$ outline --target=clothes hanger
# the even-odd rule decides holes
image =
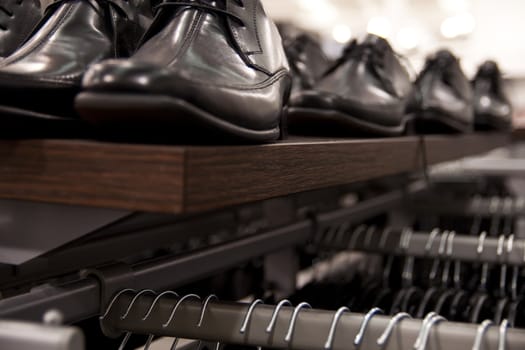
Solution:
[[[448,231],[444,231],[440,239],[440,243],[438,251],[438,256],[434,259],[430,273],[429,277],[429,281],[433,284],[425,293],[418,307],[416,315],[417,318],[423,318],[427,314],[432,311],[434,311],[434,306],[437,301],[438,296],[443,292],[442,280],[438,280],[439,266],[445,252],[448,239],[450,232]]]

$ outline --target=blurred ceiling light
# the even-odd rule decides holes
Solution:
[[[299,6],[303,9],[309,11],[315,11],[321,7],[325,6],[326,5],[326,1],[320,0],[298,0]]]
[[[410,50],[414,49],[419,45],[420,39],[420,34],[418,29],[414,27],[405,27],[400,29],[398,33],[396,38],[398,43],[402,48],[406,50]]]
[[[374,17],[369,20],[367,27],[367,32],[384,38],[388,38],[390,36],[391,32],[391,24],[387,17],[377,16],[379,17]]]
[[[334,40],[339,43],[341,44],[345,44],[346,43],[351,39],[352,35],[351,29],[346,25],[342,24],[335,26],[332,31],[332,35]]]
[[[452,12],[463,12],[468,10],[470,5],[470,1],[466,0],[437,0],[439,6],[442,10]]]
[[[441,27],[441,34],[446,38],[450,39],[458,37],[467,35],[473,32],[475,28],[476,23],[474,17],[469,13],[462,13],[447,18],[442,22]]]

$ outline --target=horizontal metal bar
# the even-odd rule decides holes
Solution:
[[[154,296],[146,295],[138,298],[131,308],[129,313],[123,320],[122,318],[134,295],[124,294],[117,301],[103,322],[104,328],[109,332],[118,330],[141,334],[153,334],[163,336],[178,337],[268,348],[314,350],[327,349],[326,344],[335,312],[322,310],[304,309],[300,311],[289,343],[284,339],[290,326],[293,311],[293,307],[283,307],[279,313],[272,332],[266,332],[276,306],[264,305],[256,305],[244,333],[240,331],[249,308],[249,304],[233,303],[223,303],[212,300],[204,312],[202,325],[198,325],[203,305],[201,300],[189,299],[181,304],[174,314],[171,322],[165,326],[178,300],[166,296],[158,301],[149,317],[144,317],[152,304]],[[432,328],[425,350],[460,349],[472,349],[476,335],[477,325],[443,322]],[[353,347],[354,340],[360,329],[364,314],[344,313],[338,322],[330,350],[346,350]],[[395,328],[383,350],[403,350],[412,348],[422,326],[422,320],[403,320]],[[368,325],[361,345],[361,349],[371,349],[382,348],[377,345],[377,340],[386,328],[391,318],[386,316],[374,316]],[[509,329],[506,338],[505,350],[521,350],[525,348],[525,330]],[[497,327],[493,327],[484,335],[483,350],[498,350],[499,331]]]
[[[411,209],[418,213],[426,213],[445,214],[465,216],[475,216],[488,217],[497,216],[501,217],[514,216],[525,216],[525,198],[502,198],[498,197],[488,198],[470,198],[466,199],[450,198],[449,199],[436,196],[429,200],[415,200],[411,206]]]
[[[218,271],[230,268],[256,257],[288,247],[306,242],[311,237],[311,224],[308,220],[299,223],[265,233],[216,246],[183,256],[173,257],[135,265],[132,267],[134,276],[133,283],[130,287],[160,289],[175,288],[193,281],[207,277]],[[0,300],[0,318],[40,321],[44,313],[50,309],[57,309],[63,312],[65,323],[73,323],[99,314],[101,302],[99,284],[94,278],[88,278],[72,283],[54,286],[48,285],[36,289],[26,294]]]
[[[504,264],[521,266],[525,265],[525,240],[519,239],[514,240],[512,246],[512,250],[507,253],[507,240],[504,241],[502,253],[498,255],[499,237],[486,237],[483,242],[481,252],[477,252],[480,244],[480,238],[477,236],[473,236],[456,233],[451,241],[452,250],[450,255],[440,251],[440,241],[442,236],[438,236],[431,242],[429,232],[413,232],[408,238],[408,245],[404,249],[400,244],[402,233],[401,231],[393,231],[391,232],[380,230],[375,231],[361,234],[351,241],[351,246],[346,248],[359,251],[407,256],[451,259],[456,260],[472,262],[500,263]],[[427,245],[431,246],[427,251]]]

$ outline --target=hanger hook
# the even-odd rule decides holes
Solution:
[[[311,305],[305,302],[302,302],[296,306],[293,312],[292,317],[290,321],[289,327],[286,334],[285,338],[285,342],[289,342],[291,341],[296,322],[299,312],[302,308],[311,308]]]
[[[243,335],[246,331],[248,326],[249,321],[256,306],[256,305],[261,304],[263,304],[263,301],[260,299],[255,299],[251,304],[246,314],[240,330],[239,332]]]
[[[381,314],[385,312],[381,309],[376,307],[369,311],[364,317],[361,325],[359,331],[354,340],[354,346],[356,347],[360,346],[363,340],[365,332],[367,328],[367,327],[374,315]]]
[[[195,294],[188,294],[179,299],[172,311],[166,323],[163,324],[162,327],[165,328],[171,323],[174,317],[176,311],[181,304],[186,300],[190,298],[194,298],[198,300],[201,300],[200,296],[199,296]]]
[[[439,315],[435,312],[431,312],[427,314],[423,320],[422,323],[420,330],[420,331],[414,345],[414,349],[419,348],[424,330],[425,326],[432,317]]]
[[[285,299],[283,300],[281,300],[277,305],[272,315],[270,322],[267,327],[266,330],[267,333],[271,333],[275,325],[277,320],[278,314],[282,307],[286,305],[288,306],[292,306],[292,304],[289,300]]]
[[[480,235],[478,240],[477,253],[480,259],[482,257],[480,257],[484,250],[485,238],[486,240],[487,232],[485,231],[483,231]]]
[[[136,294],[128,306],[127,310],[125,312],[121,317],[121,320],[124,320],[129,314],[133,306],[139,297],[144,294],[148,293],[156,295],[156,292],[150,289],[145,289]]]
[[[154,307],[159,300],[165,295],[169,294],[173,295],[177,298],[179,298],[179,297],[178,293],[171,291],[165,291],[158,295],[153,301],[150,307],[143,318],[141,319],[144,321],[149,317]]]
[[[218,298],[216,295],[212,294],[208,296],[203,305],[199,319],[198,324],[197,322],[197,327],[201,327],[203,322],[205,312],[211,300],[218,300]]]
[[[344,306],[338,309],[334,315],[330,328],[328,337],[325,343],[324,348],[325,350],[329,350],[332,348],[334,339],[335,337],[335,333],[338,322],[340,318],[344,312],[350,312],[349,308]]]
[[[503,254],[505,240],[505,236],[504,235],[500,235],[498,239],[497,250],[497,256],[500,261]]]
[[[421,340],[418,348],[414,347],[415,349],[420,350],[425,350],[428,340],[430,333],[432,327],[440,322],[446,322],[447,320],[443,317],[439,315],[434,315],[436,316],[431,317],[423,327],[423,332]]]
[[[437,227],[430,232],[430,233],[425,246],[425,254],[428,254],[430,251],[432,247],[433,243],[440,232],[440,231]]]
[[[135,289],[131,289],[127,288],[129,289],[124,289],[118,292],[113,298],[110,302],[106,310],[103,315],[102,315],[98,318],[101,320],[105,319],[111,310],[114,304],[118,298],[125,293],[130,292],[136,293],[136,291]]]
[[[385,227],[383,231],[380,238],[379,245],[380,249],[383,250],[384,250],[388,238],[391,232],[391,230],[389,227]]]
[[[509,321],[506,319],[504,319],[501,323],[499,330],[499,337],[498,346],[498,350],[505,350],[506,347],[507,333],[509,325]]]
[[[374,226],[370,226],[367,230],[365,236],[364,247],[368,250],[371,244],[373,234],[376,232],[376,227]]]
[[[477,331],[476,336],[472,350],[481,350],[481,345],[484,334],[485,334],[489,327],[493,326],[494,323],[490,320],[487,319],[482,322],[478,327]]]
[[[367,228],[367,226],[365,225],[359,225],[353,232],[353,234],[351,238],[350,243],[348,247],[349,250],[355,250],[356,244],[357,244],[357,240],[360,236]]]
[[[384,332],[380,336],[377,341],[377,345],[381,347],[386,343],[390,336],[396,324],[400,323],[403,319],[412,319],[411,315],[405,312],[400,312],[393,316]]]

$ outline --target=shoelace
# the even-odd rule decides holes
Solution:
[[[359,44],[355,39],[345,47],[342,55],[334,64],[334,65],[325,72],[324,76],[331,74],[350,59],[361,59],[366,61],[370,70],[379,80],[387,91],[394,96],[398,96],[397,92],[390,78],[385,71],[385,58],[386,50],[381,50],[378,45],[367,43]]]
[[[442,81],[449,86],[452,91],[459,97],[463,99],[468,98],[464,94],[460,89],[459,85],[461,84],[456,79],[456,74],[462,74],[459,72],[455,73],[451,70],[455,68],[451,65],[459,64],[456,58],[451,58],[435,57],[427,60],[427,61],[421,75],[420,75],[416,81],[416,85],[419,86],[419,82],[425,74],[432,72],[436,73],[442,77]],[[455,60],[457,62],[451,62],[451,60]]]
[[[172,1],[165,1],[155,6],[154,6],[153,10],[156,14],[159,9],[164,7],[175,6],[179,7],[183,6],[197,8],[203,11],[207,11],[207,12],[225,15],[239,22],[242,26],[246,26],[244,20],[236,14],[221,8],[217,6],[215,1],[206,0],[194,1],[180,1],[174,0]],[[244,0],[234,0],[239,6],[244,7]]]

